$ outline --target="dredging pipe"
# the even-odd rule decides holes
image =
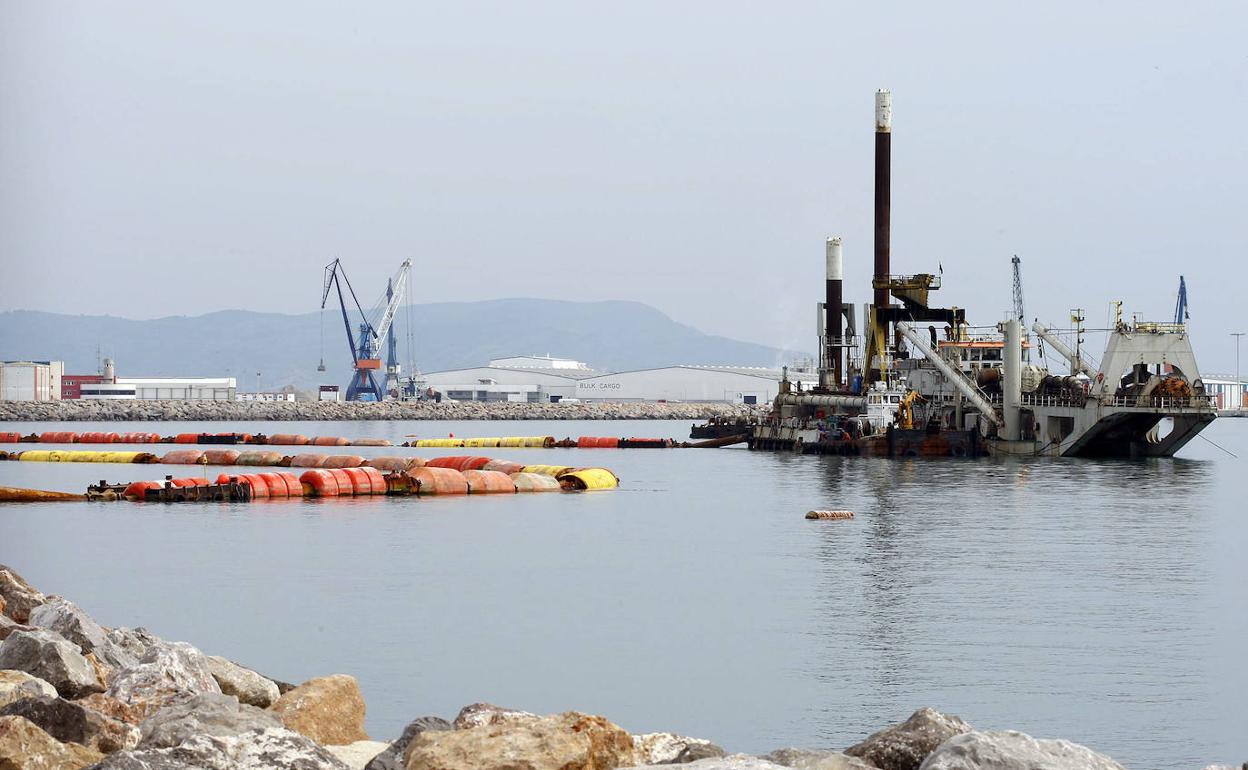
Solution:
[[[1021,441],[1021,381],[1022,367],[1021,324],[1017,318],[1011,318],[1000,325],[1004,335],[1003,385],[1003,413],[1005,438],[1010,441]]]
[[[895,325],[898,331],[937,368],[946,379],[957,389],[986,417],[999,427],[1003,427],[1003,421],[991,404],[982,396],[978,390],[961,372],[955,369],[934,350],[926,339],[905,322],[898,321]]]
[[[826,406],[865,410],[867,400],[865,396],[824,395],[805,393],[789,393],[778,396],[779,404],[790,406]]]
[[[1059,339],[1043,324],[1037,322],[1033,324],[1032,331],[1048,343],[1053,350],[1069,361],[1075,374],[1082,372],[1090,378],[1095,378],[1097,373],[1084,361],[1076,356],[1074,352]]]

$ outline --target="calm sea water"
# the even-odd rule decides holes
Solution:
[[[927,704],[960,715],[978,727],[1070,738],[1137,768],[1189,768],[1248,759],[1248,521],[1245,464],[1199,438],[1176,459],[1159,461],[867,460],[714,450],[482,450],[487,454],[523,461],[611,467],[624,481],[614,492],[447,499],[288,501],[233,505],[52,504],[0,506],[0,557],[42,589],[70,596],[105,625],[140,625],[293,682],[338,671],[358,676],[368,703],[368,724],[375,737],[390,738],[418,714],[450,715],[477,699],[540,712],[576,709],[605,715],[632,731],[672,730],[713,739],[733,751],[764,752],[784,745],[841,748]],[[397,423],[71,424],[74,430],[261,430],[347,436],[596,435],[686,436],[688,423]],[[0,484],[80,491],[90,480],[156,478],[184,468],[0,463]],[[1224,419],[1203,435],[1248,459],[1248,420]],[[807,522],[802,515],[811,508],[849,508],[858,514],[853,521]],[[46,427],[0,423],[0,431]],[[465,450],[418,450],[425,457]],[[359,447],[361,455],[396,452]]]

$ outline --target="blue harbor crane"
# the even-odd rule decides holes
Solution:
[[[399,367],[393,321],[407,288],[412,263],[410,259],[404,261],[396,275],[389,279],[385,293],[369,312],[364,311],[339,259],[326,266],[321,306],[322,312],[326,307],[331,291],[336,290],[353,363],[353,372],[345,396],[346,401],[382,401],[390,391],[397,393],[399,385]],[[358,338],[353,334],[350,315],[345,298],[349,295],[362,321],[358,326]],[[386,340],[387,354],[384,385],[379,383],[375,374],[383,367],[379,357],[383,338]],[[323,355],[318,370],[324,371]],[[342,290],[345,283],[346,293]]]
[[[1183,324],[1191,317],[1188,311],[1188,302],[1187,291],[1184,276],[1181,275],[1175,311],[1174,322],[1177,326]]]

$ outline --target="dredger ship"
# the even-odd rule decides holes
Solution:
[[[864,332],[859,336],[854,305],[843,302],[842,239],[830,237],[826,244],[826,295],[818,307],[820,363],[818,385],[805,390],[785,377],[768,416],[750,427],[745,437],[751,449],[868,456],[981,456],[990,454],[1083,457],[1170,457],[1216,418],[1216,407],[1206,395],[1184,323],[1123,322],[1120,309],[1097,368],[1093,368],[1077,343],[1074,350],[1039,322],[1027,337],[1018,316],[988,329],[969,327],[963,309],[934,307],[931,294],[941,285],[940,273],[892,274],[890,264],[890,183],[892,108],[890,92],[876,93],[873,301],[863,308]],[[1023,360],[1033,340],[1069,362],[1069,372],[1059,374]]]

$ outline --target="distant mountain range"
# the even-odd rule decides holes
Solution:
[[[341,315],[336,311],[290,315],[231,310],[196,316],[178,316],[146,320],[22,311],[0,312],[0,359],[64,360],[67,373],[94,373],[98,354],[115,359],[119,376],[234,376],[241,390],[255,390],[258,378],[262,390],[274,390],[289,384],[304,390],[328,383],[346,384],[351,367]],[[704,333],[674,320],[647,304],[626,301],[578,302],[531,299],[505,299],[491,301],[413,305],[411,318],[416,364],[425,372],[485,365],[491,358],[534,354],[577,359],[603,371],[623,371],[679,364],[727,365],[776,367],[805,355]],[[400,362],[408,368],[406,307],[395,320]],[[323,352],[327,372],[317,372]]]

